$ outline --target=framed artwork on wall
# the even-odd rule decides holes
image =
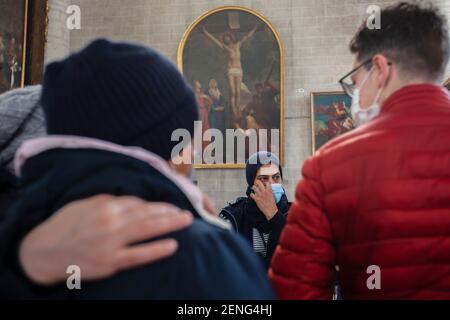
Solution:
[[[40,82],[42,75],[47,25],[47,0],[0,0],[0,94],[11,89],[22,87],[27,84],[35,84]]]
[[[443,84],[443,85],[446,89],[450,91],[450,78],[446,80]]]
[[[241,159],[237,158],[236,146],[230,153],[229,144],[231,137],[227,134],[232,131],[243,134],[248,138],[254,134],[257,138],[258,151],[271,151],[280,156],[283,162],[284,66],[283,48],[277,32],[271,23],[264,17],[255,11],[243,7],[227,6],[212,10],[197,18],[187,29],[179,45],[178,52],[178,66],[196,92],[200,113],[202,140],[202,150],[208,147],[208,133],[209,129],[214,129],[223,134],[221,155],[212,163],[205,163],[203,157],[200,163],[194,163],[195,168],[243,168],[251,150],[246,144],[245,155]],[[232,158],[227,157],[232,153]]]
[[[341,91],[333,91],[329,92],[311,92],[311,109],[312,131],[312,153],[313,153],[330,140],[355,128],[354,122],[351,117],[350,109],[351,105],[351,98]]]
[[[48,16],[49,8],[47,0],[34,0],[29,1],[28,10],[27,46],[26,57],[25,80],[25,85],[33,85],[41,83],[44,69],[44,64],[45,48],[47,43],[48,25]]]

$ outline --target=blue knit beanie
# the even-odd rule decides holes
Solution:
[[[174,65],[156,51],[143,46],[125,43],[113,43],[103,38],[93,42],[81,51],[70,56],[64,60],[48,65],[45,73],[41,100],[45,114],[48,134],[84,136],[103,140],[126,146],[139,146],[156,154],[167,160],[171,158],[171,151],[178,141],[171,141],[172,132],[177,129],[187,129],[193,137],[194,121],[198,120],[198,109],[194,92]]]

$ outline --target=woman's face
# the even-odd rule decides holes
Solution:
[[[261,181],[264,185],[271,184],[269,185],[276,184],[281,184],[282,182],[281,174],[279,169],[277,165],[271,163],[264,165],[258,169],[255,179],[254,184],[257,180]]]

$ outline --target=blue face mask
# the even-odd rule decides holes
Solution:
[[[285,193],[285,191],[281,184],[273,184],[271,185],[272,189],[272,192],[275,199],[276,203],[279,203],[282,197]]]

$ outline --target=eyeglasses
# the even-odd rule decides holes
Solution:
[[[370,58],[351,71],[339,80],[340,85],[342,86],[343,90],[349,97],[353,98],[354,92],[354,91],[356,87],[352,78],[351,77],[354,73],[364,66],[370,66],[369,68],[371,67],[372,63],[372,58]]]
[[[354,82],[351,76],[362,67],[367,65],[369,69],[372,67],[372,58],[371,58],[369,59],[368,59],[357,67],[355,68],[339,80],[340,85],[342,86],[343,90],[349,97],[353,98],[355,89],[356,87]],[[388,65],[391,66],[392,62],[388,61]]]

